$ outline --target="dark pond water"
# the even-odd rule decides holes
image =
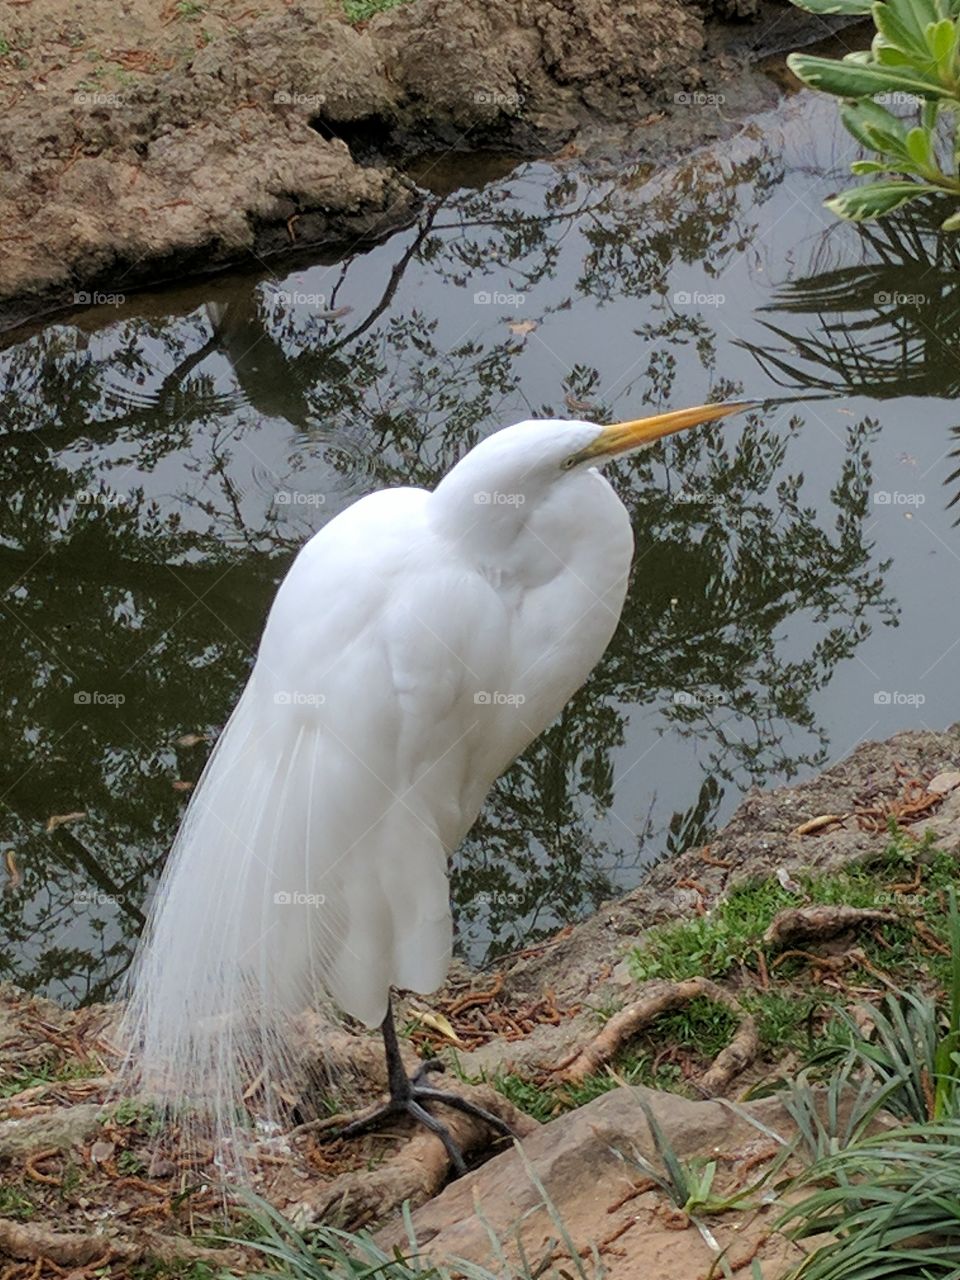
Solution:
[[[5,702],[0,975],[72,1002],[101,998],[116,990],[188,792],[246,677],[272,592],[302,540],[362,493],[395,482],[431,485],[466,448],[495,427],[535,414],[618,419],[734,393],[778,400],[765,413],[682,438],[621,468],[614,478],[633,515],[639,551],[623,625],[600,668],[563,717],[499,783],[454,864],[460,948],[476,962],[524,945],[637,880],[645,863],[709,837],[749,788],[799,777],[903,726],[943,727],[960,716],[958,567],[960,255],[952,243],[899,226],[863,231],[835,223],[819,202],[844,182],[849,148],[830,107],[803,96],[745,127],[732,142],[654,174],[643,164],[487,165],[483,186],[462,186],[442,164],[421,176],[435,188],[416,224],[379,247],[331,263],[265,268],[77,313],[9,341],[0,355],[2,442],[0,536]]]

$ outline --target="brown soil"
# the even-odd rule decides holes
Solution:
[[[673,0],[413,0],[358,27],[348,25],[337,0],[127,0],[112,6],[92,0],[9,0],[0,34],[0,326],[104,294],[124,294],[143,284],[304,247],[361,245],[387,235],[411,215],[418,191],[392,162],[424,150],[466,150],[489,145],[521,151],[554,146],[591,121],[626,125],[640,150],[700,141],[723,128],[723,118],[758,104],[742,66],[753,55],[809,37],[786,0],[723,0],[702,4]],[[691,111],[675,94],[730,82],[730,111]]]
[[[885,742],[863,744],[849,758],[805,783],[750,795],[713,843],[657,865],[638,888],[554,939],[506,961],[499,973],[456,972],[447,988],[428,1001],[406,1001],[400,1014],[407,1023],[428,1006],[431,1012],[404,1048],[412,1057],[448,1049],[443,1017],[459,1038],[459,1062],[468,1075],[510,1070],[545,1083],[597,1037],[596,1008],[625,1008],[626,1022],[638,1022],[629,1005],[638,998],[624,958],[648,926],[708,909],[729,886],[745,878],[840,867],[884,853],[891,818],[918,837],[931,830],[940,849],[960,853],[960,725],[943,732],[904,732]],[[0,1260],[7,1251],[33,1280],[60,1274],[35,1262],[45,1256],[85,1266],[109,1254],[116,1280],[141,1257],[191,1256],[197,1235],[219,1229],[222,1207],[207,1152],[184,1157],[174,1132],[157,1129],[152,1117],[129,1106],[104,1110],[116,1056],[110,1039],[114,1010],[106,1006],[70,1012],[7,988],[0,996],[0,1090],[9,1095],[0,1107]],[[284,1210],[358,1226],[380,1221],[404,1200],[429,1207],[419,1219],[429,1223],[447,1174],[441,1146],[435,1138],[403,1129],[346,1144],[335,1138],[333,1124],[305,1124],[271,1140],[254,1179],[258,1190]],[[302,1022],[305,1064],[322,1057],[351,1102],[385,1087],[380,1044],[309,1015]],[[695,1231],[678,1232],[674,1274],[705,1275],[703,1244]],[[670,1236],[632,1231],[624,1280],[668,1260],[637,1253],[648,1239],[663,1249]],[[519,1132],[537,1133],[537,1127],[486,1086],[474,1086],[483,1105],[497,1108]],[[784,1063],[763,1062],[744,1072],[748,1052],[725,1092],[738,1093],[753,1080],[785,1074]],[[546,1154],[575,1139],[578,1110],[560,1118],[557,1138],[532,1143]],[[450,1113],[465,1150],[488,1155],[482,1130]],[[609,1205],[595,1202],[595,1238],[610,1235]],[[800,923],[806,932],[847,926],[810,912]],[[578,1233],[590,1237],[589,1198],[577,1212]],[[667,1117],[682,1115],[682,1099],[660,1094]],[[647,983],[640,1001],[675,998]],[[684,1142],[694,1150],[698,1120],[684,1129]],[[950,774],[950,789],[926,788],[928,781]],[[701,1071],[689,1080],[703,1092],[710,1075]],[[658,1223],[666,1210],[643,1201]],[[308,1113],[309,1095],[300,1091],[301,1118]],[[600,1038],[619,1023],[614,1016]]]

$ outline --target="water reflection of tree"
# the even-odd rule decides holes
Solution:
[[[537,202],[506,195],[509,185],[433,199],[407,240],[395,239],[381,290],[366,309],[326,317],[286,304],[281,291],[250,277],[148,298],[114,318],[92,313],[45,329],[6,352],[0,522],[9,729],[0,748],[8,780],[0,838],[15,860],[0,912],[7,941],[0,968],[23,982],[90,999],[108,992],[128,959],[140,912],[185,800],[175,781],[192,781],[243,682],[276,581],[306,533],[358,493],[387,482],[429,484],[522,398],[523,335],[459,333],[424,304],[397,306],[398,289],[411,271],[470,293],[494,275],[500,287],[535,288],[558,278],[567,240],[579,235],[580,278],[549,306],[589,308],[618,296],[648,301],[636,338],[649,357],[636,376],[645,400],[670,396],[680,346],[689,342],[704,369],[714,358],[710,326],[676,313],[663,292],[671,263],[696,261],[718,272],[752,230],[735,182],[751,185],[759,205],[776,181],[776,162],[754,156],[736,173],[679,174],[674,197],[641,191],[645,175],[611,184],[555,176]],[[506,950],[611,893],[613,871],[655,846],[685,847],[708,833],[726,787],[794,771],[824,756],[809,702],[886,606],[863,528],[870,424],[850,427],[846,473],[830,496],[830,517],[807,510],[789,470],[790,438],[755,426],[733,448],[729,431],[677,443],[618,476],[638,534],[637,583],[615,642],[589,687],[501,781],[456,863],[455,890],[465,931],[483,918]],[[684,810],[655,820],[640,772],[623,797],[614,765],[630,707],[648,709],[661,732],[698,743],[703,771]],[[561,379],[557,402],[531,409],[568,416],[569,399],[599,395],[605,371],[583,363]],[[787,657],[783,624],[800,612],[817,637],[808,659]],[[363,259],[330,269],[327,309],[337,312]],[[277,494],[292,491],[323,498],[323,506],[279,506]],[[46,833],[49,816],[76,812],[87,816]],[[632,383],[617,391],[626,409],[639,403]],[[609,417],[616,406],[599,402],[590,416]],[[106,695],[111,701],[75,702],[77,693]]]
[[[923,227],[916,219],[892,218],[875,225],[844,229],[846,247],[855,234],[861,247],[861,261],[832,263],[833,239],[826,236],[808,274],[783,285],[765,311],[808,321],[801,332],[796,323],[766,321],[764,326],[782,345],[743,341],[769,375],[781,386],[795,390],[864,395],[879,399],[909,395],[956,399],[960,391],[960,250],[956,237]],[[960,428],[951,429],[956,445],[950,456],[960,463]],[[960,464],[944,481],[949,487],[960,483]],[[960,485],[947,502],[951,507],[960,502]]]

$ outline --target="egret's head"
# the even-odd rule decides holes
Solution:
[[[726,402],[667,412],[640,419],[604,426],[581,421],[553,420],[530,420],[505,428],[484,439],[457,464],[439,484],[436,495],[444,502],[464,507],[470,504],[503,508],[505,515],[512,506],[518,516],[540,498],[548,497],[566,481],[576,478],[578,474],[652,445],[662,437],[751,408],[756,402]]]

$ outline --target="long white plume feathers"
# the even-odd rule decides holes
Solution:
[[[415,793],[377,779],[388,767],[368,749],[366,761],[330,728],[344,723],[344,706],[284,704],[268,671],[257,667],[203,771],[165,867],[130,979],[122,1036],[130,1052],[120,1087],[160,1099],[175,1111],[197,1108],[209,1117],[216,1145],[235,1140],[250,1096],[257,1092],[257,1116],[276,1120],[295,1064],[290,1050],[290,1015],[332,1003],[372,1027],[383,1020],[390,983],[427,992],[439,984],[448,966],[451,928],[445,850],[417,809]],[[356,714],[352,724],[367,742],[377,740]],[[382,740],[384,756],[397,757]]]

